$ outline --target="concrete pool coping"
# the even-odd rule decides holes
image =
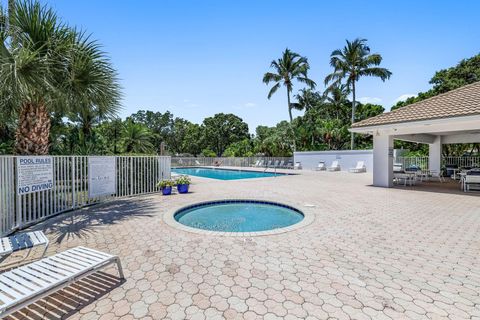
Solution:
[[[307,226],[315,220],[315,215],[313,211],[316,207],[307,206],[302,210],[298,209],[296,205],[289,203],[285,203],[267,199],[255,199],[233,198],[225,198],[223,199],[215,199],[187,204],[183,206],[168,211],[163,217],[164,222],[171,227],[180,230],[197,234],[215,236],[238,237],[253,237],[275,235],[297,230]],[[215,231],[199,229],[184,225],[176,221],[174,217],[176,213],[193,205],[199,205],[217,202],[221,202],[223,201],[242,201],[263,202],[291,207],[301,213],[305,217],[300,221],[292,225],[286,227],[263,231],[249,232],[233,232]]]

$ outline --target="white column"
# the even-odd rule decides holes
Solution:
[[[436,136],[434,143],[430,144],[429,145],[429,168],[430,170],[440,172],[441,168],[441,164],[442,142],[442,137],[440,136]]]
[[[373,152],[373,185],[381,187],[393,187],[393,136],[385,135],[378,135],[374,133],[373,142],[374,149]]]

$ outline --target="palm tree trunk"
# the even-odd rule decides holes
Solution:
[[[50,116],[45,105],[42,103],[24,103],[20,112],[18,126],[16,132],[16,138],[15,153],[22,155],[43,155],[48,154],[49,144],[49,138],[51,122],[50,121]]]
[[[293,120],[291,104],[290,97],[290,92],[287,87],[287,98],[289,115],[290,123],[290,127],[292,136],[293,148],[293,152],[297,151],[296,150],[296,146],[295,135],[293,127]]]
[[[352,108],[351,123],[353,124],[355,121],[356,100],[355,83],[355,79],[352,83],[352,96],[353,94]],[[355,149],[354,148],[354,134],[355,133],[351,132],[351,150]]]

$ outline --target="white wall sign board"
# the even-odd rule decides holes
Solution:
[[[116,193],[116,161],[115,157],[88,157],[88,170],[89,194],[89,198],[95,198],[95,197],[111,195]]]
[[[20,195],[32,193],[52,189],[53,187],[53,158],[48,156],[17,156],[17,194]]]

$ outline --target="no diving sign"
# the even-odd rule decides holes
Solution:
[[[27,194],[52,189],[53,187],[53,158],[48,156],[17,156],[17,194],[20,195]]]

